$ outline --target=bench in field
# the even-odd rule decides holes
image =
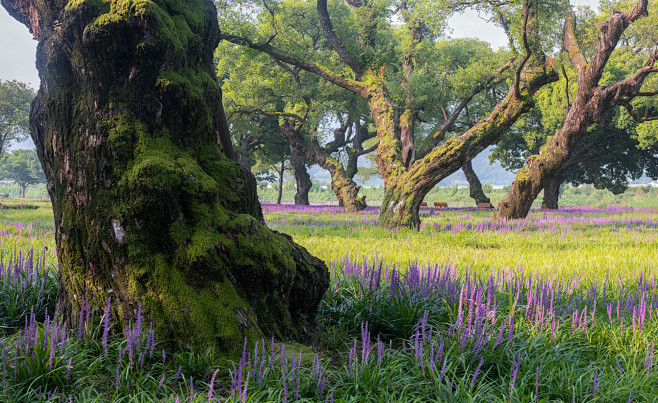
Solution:
[[[447,208],[448,206],[446,202],[434,202],[434,207],[437,208]]]
[[[490,209],[492,208],[492,204],[490,203],[478,203],[477,207],[482,210],[485,209]]]
[[[421,207],[427,207],[428,206],[426,202],[422,202],[420,206]]]

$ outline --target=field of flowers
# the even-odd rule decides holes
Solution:
[[[87,307],[73,328],[67,330],[51,319],[57,289],[52,220],[48,208],[0,210],[0,324],[1,376],[0,401],[24,402],[43,401],[181,401],[202,402],[211,401],[368,401],[525,402],[560,401],[641,402],[657,400],[658,363],[654,363],[658,307],[658,292],[654,266],[658,260],[658,211],[651,209],[573,207],[554,211],[534,211],[527,220],[502,222],[492,219],[493,212],[471,209],[424,211],[421,231],[377,229],[375,207],[354,215],[345,215],[336,207],[263,206],[269,227],[292,235],[296,241],[327,262],[332,274],[332,284],[319,310],[317,339],[307,346],[271,339],[244,348],[243,356],[232,363],[219,362],[212,351],[165,353],[162,342],[153,338],[149,325],[139,320],[119,335],[108,334],[107,307]]]

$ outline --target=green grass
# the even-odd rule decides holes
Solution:
[[[247,348],[245,359],[232,365],[217,361],[212,352],[167,354],[163,362],[161,350],[166,344],[157,344],[151,356],[145,337],[136,348],[133,366],[125,353],[128,343],[122,335],[110,335],[106,357],[101,339],[103,307],[95,307],[78,340],[78,327],[74,323],[65,346],[51,356],[47,341],[38,341],[24,351],[23,324],[33,311],[37,322],[42,322],[46,308],[51,314],[56,287],[52,211],[47,202],[25,201],[40,206],[36,209],[0,209],[0,251],[4,258],[31,250],[44,255],[47,269],[28,282],[0,278],[0,347],[7,370],[1,377],[0,401],[119,401],[124,402],[177,401],[206,402],[212,378],[216,397],[223,401],[272,401],[295,401],[296,382],[300,382],[300,401],[381,402],[403,401],[498,402],[615,402],[655,400],[658,369],[653,363],[653,348],[658,335],[658,309],[648,310],[643,328],[635,330],[634,312],[642,309],[641,301],[658,301],[654,275],[649,273],[658,259],[658,211],[621,209],[564,211],[557,214],[536,211],[527,220],[499,223],[490,211],[446,211],[422,217],[422,230],[383,230],[375,226],[375,214],[293,213],[265,212],[269,227],[287,233],[331,266],[333,280],[318,313],[319,335],[311,349],[298,345],[266,342],[267,355],[273,350],[275,359],[263,365],[262,375],[256,357],[262,357],[263,346]],[[425,272],[428,263],[455,268],[451,287],[422,290],[423,281],[412,278]],[[369,277],[344,271],[368,258],[370,270],[384,264],[382,283],[374,288]],[[470,325],[471,314],[489,305],[486,295],[491,295],[498,310],[481,315],[480,325]],[[415,261],[420,272],[412,268],[397,282],[385,276],[395,267],[402,273]],[[555,297],[554,323],[544,319],[554,298],[539,297],[538,290]],[[489,293],[487,279],[492,272],[504,280]],[[293,368],[292,354],[302,349],[301,365]],[[581,277],[573,289],[559,279]],[[582,312],[587,312],[585,325],[571,323]],[[429,358],[445,342],[439,362]],[[59,393],[49,397],[43,391],[57,386]],[[138,364],[138,351],[144,352],[144,364]],[[621,315],[614,311],[620,300]],[[241,383],[232,388],[241,372]],[[381,358],[376,344],[382,342]],[[505,283],[511,276],[520,281]],[[531,303],[529,295],[540,298]],[[35,324],[42,332],[44,323]],[[280,358],[285,345],[285,360]]]
[[[532,227],[532,223],[544,217],[545,213],[532,213],[528,220],[529,226],[508,231],[488,230],[445,230],[446,225],[489,224],[494,223],[493,212],[443,212],[438,215],[422,217],[422,229],[418,231],[403,229],[388,231],[371,224],[376,220],[376,215],[319,215],[292,213],[266,214],[270,228],[290,234],[294,240],[325,261],[338,261],[347,257],[351,260],[362,260],[368,257],[378,257],[399,266],[406,266],[410,261],[438,263],[451,262],[461,270],[471,269],[480,274],[505,267],[521,269],[544,276],[554,274],[567,276],[582,272],[584,278],[593,279],[605,276],[609,269],[614,275],[626,276],[649,270],[655,264],[658,253],[658,241],[655,228],[640,228],[624,227],[614,230],[604,226],[565,224],[542,230]],[[613,220],[633,219],[658,221],[658,212],[643,211],[604,216]]]

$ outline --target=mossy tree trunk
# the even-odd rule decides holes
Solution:
[[[140,303],[147,321],[152,321],[159,339],[200,350],[211,346],[228,355],[239,353],[245,337],[251,341],[266,335],[299,334],[305,327],[303,318],[312,318],[329,281],[326,266],[286,236],[267,229],[258,202],[254,177],[224,155],[218,145],[228,137],[221,107],[221,91],[215,79],[213,53],[220,39],[215,8],[211,0],[175,0],[105,2],[88,0],[72,1],[2,0],[2,5],[38,39],[37,64],[42,83],[31,112],[31,133],[48,180],[48,191],[53,204],[58,259],[61,275],[56,314],[70,321],[78,315],[83,296],[94,305],[102,308],[111,296],[115,322],[125,325],[134,320]]]
[[[296,183],[296,192],[294,198],[295,205],[309,205],[309,192],[312,186],[311,178],[307,170],[305,158],[302,153],[298,152],[292,145],[290,148],[290,159]]]
[[[530,156],[526,164],[518,173],[499,213],[499,217],[503,219],[526,217],[532,204],[540,192],[547,184],[547,179],[555,177],[572,155],[578,142],[585,136],[587,130],[591,125],[601,121],[606,111],[617,106],[624,106],[636,120],[641,121],[646,119],[636,116],[630,104],[631,100],[638,95],[647,76],[652,73],[658,72],[658,68],[655,64],[658,57],[658,51],[653,50],[646,63],[631,76],[608,86],[598,86],[607,62],[623,33],[630,24],[643,16],[647,15],[648,0],[640,0],[629,13],[616,12],[600,25],[599,44],[591,60],[587,61],[579,46],[575,32],[575,15],[571,9],[567,8],[564,32],[565,38],[564,45],[578,74],[578,87],[574,101],[567,113],[563,126],[540,150],[539,154]]]
[[[544,193],[542,207],[544,209],[559,209],[558,202],[560,191],[560,187],[563,181],[563,176],[559,174],[552,178],[548,178],[545,180]]]
[[[378,128],[379,144],[377,151],[377,161],[380,172],[384,178],[386,190],[379,217],[379,225],[385,227],[405,226],[415,228],[419,227],[419,211],[420,205],[427,193],[440,181],[462,167],[490,145],[496,143],[518,118],[532,107],[534,95],[539,88],[557,79],[556,72],[544,61],[532,57],[522,66],[518,80],[518,92],[513,86],[503,100],[499,102],[491,113],[461,135],[447,140],[444,144],[433,149],[406,170],[400,156],[401,144],[396,138],[393,125],[393,109],[391,104],[385,101],[384,96],[375,94],[371,98],[371,110]]]
[[[469,191],[470,197],[474,199],[476,205],[480,203],[490,203],[490,199],[486,196],[484,192],[480,181],[473,169],[471,161],[469,161],[462,166],[462,170],[469,184]]]

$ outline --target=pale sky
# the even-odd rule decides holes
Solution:
[[[35,65],[36,42],[25,27],[9,16],[4,8],[0,6],[0,80],[16,80],[28,83],[36,90],[39,85],[39,80]],[[502,29],[496,27],[474,12],[467,12],[450,19],[449,24],[453,30],[451,37],[475,37],[489,42],[494,49],[507,45],[507,39]],[[572,5],[588,5],[592,7],[597,7],[600,0],[572,0]],[[22,148],[33,146],[30,141],[16,145]]]

